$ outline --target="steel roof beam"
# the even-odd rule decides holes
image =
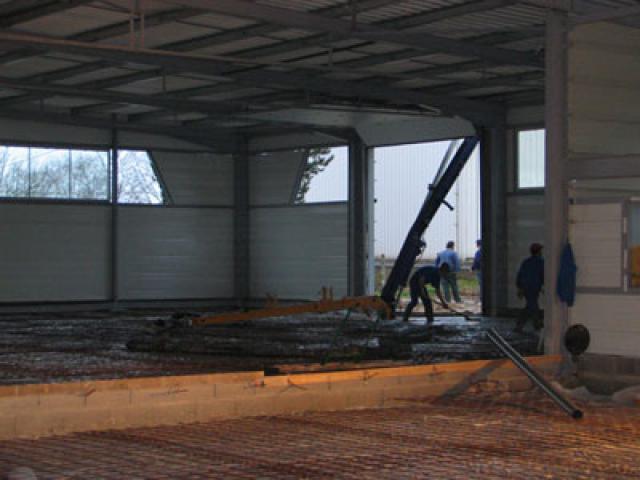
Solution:
[[[14,0],[8,3],[0,5],[0,28],[6,28],[40,18],[40,17],[57,13],[77,7],[89,3],[94,0],[68,0],[64,1],[54,0]]]
[[[162,48],[173,51],[186,51],[247,38],[253,35],[267,34],[280,31],[282,27],[266,24],[257,24],[185,41],[174,42]],[[93,72],[109,67],[108,62],[98,61],[41,74],[28,78],[44,82],[62,80],[80,74]],[[126,21],[73,35],[69,39],[83,41],[98,41],[127,33],[131,25]],[[156,26],[186,19],[204,13],[200,10],[186,8],[182,8],[145,16],[145,26]],[[163,74],[163,69],[132,73],[125,78],[116,77],[101,80],[88,84],[82,85],[90,88],[110,88],[128,83],[154,78]],[[42,95],[27,94],[0,100],[0,106],[9,106],[42,98]],[[353,12],[352,5],[340,5],[318,9],[322,14],[337,16],[346,15]],[[371,10],[394,2],[394,0],[361,0],[357,5],[357,12]],[[16,60],[35,53],[27,49],[19,49],[0,56],[0,64]],[[32,0],[32,3],[43,3],[43,0]],[[26,0],[16,0],[22,2]]]
[[[190,55],[147,49],[131,49],[113,45],[102,45],[3,32],[0,36],[0,43],[8,43],[51,51],[58,51],[73,54],[92,56],[111,61],[125,63],[135,62],[208,75],[224,75],[237,82],[256,87],[265,87],[272,86],[299,89],[355,98],[367,98],[385,101],[394,104],[425,104],[439,108],[447,115],[461,115],[482,123],[491,122],[503,112],[493,105],[461,98],[427,94],[396,88],[391,88],[368,82],[350,82],[327,79],[320,76],[272,69],[267,69],[258,71],[252,70],[230,74],[225,74],[231,63],[218,60],[212,60],[202,56]]]
[[[459,62],[454,64],[410,70],[402,74],[413,75],[419,78],[431,78],[435,76],[474,70],[489,67],[486,61],[475,61]],[[372,55],[363,59],[336,62],[335,66],[343,69],[360,66],[369,67],[395,60],[417,55],[414,49],[404,49],[399,52],[388,54]],[[85,85],[91,88],[112,88],[128,83],[157,77],[162,75],[162,69],[157,69],[130,74],[126,76],[101,80]],[[524,33],[516,32],[482,35],[473,39],[476,41],[488,45],[506,42],[511,42],[530,38],[539,34],[535,28],[533,32],[528,31]],[[176,96],[193,96],[213,94],[223,92],[232,86],[227,83],[192,88],[171,92]],[[372,75],[370,79],[383,80],[384,74]],[[81,110],[91,111],[92,107],[81,108]],[[227,70],[231,72],[236,71],[238,67]],[[96,106],[100,110],[104,110],[103,106]],[[245,88],[240,85],[235,88]],[[4,102],[0,100],[0,107]]]
[[[401,31],[387,29],[371,25],[359,24],[355,25],[351,22],[312,13],[302,12],[241,0],[170,0],[172,3],[199,9],[272,23],[286,27],[299,28],[304,30],[321,32],[331,35],[332,39],[355,38],[378,42],[389,42],[431,52],[436,51],[468,57],[476,57],[501,64],[527,65],[542,68],[543,64],[539,59],[526,53],[494,47],[480,45],[424,33],[414,34]]]
[[[0,113],[0,118],[9,118],[14,120],[44,122],[91,128],[114,128],[163,135],[194,143],[202,144],[222,153],[229,153],[237,146],[240,139],[233,130],[227,129],[212,130],[208,129],[195,129],[184,127],[167,127],[150,124],[133,123],[100,119],[86,116],[76,116],[52,112],[4,109]]]
[[[410,27],[418,22],[424,24],[456,16],[494,9],[508,4],[510,0],[480,0],[451,7],[445,7],[420,14],[384,21],[379,24],[395,27]],[[175,42],[164,47],[170,50],[181,51],[197,47],[205,47],[239,39],[280,30],[276,25],[260,24],[181,42]],[[165,73],[162,69],[149,70],[105,79],[83,84],[86,88],[111,88],[129,83],[158,77]],[[80,74],[99,70],[108,66],[106,62],[101,61],[46,73],[31,78],[41,82],[56,81]],[[79,34],[73,38],[97,40],[108,38],[110,34],[121,34],[127,25],[118,24]],[[173,19],[177,20],[189,12],[197,12],[193,9],[180,9],[147,17],[147,22],[162,23]],[[356,4],[357,9],[356,13],[378,8],[392,2],[392,0],[362,0]],[[324,15],[338,16],[353,13],[351,5],[340,5],[317,10]],[[28,94],[0,100],[0,106],[12,105],[41,98],[39,95]],[[367,57],[365,65],[371,66],[393,60],[386,54]],[[285,41],[276,45],[279,51],[300,49],[299,41]],[[263,50],[274,46],[246,50],[237,54],[238,56],[249,57],[269,53]],[[416,55],[415,50],[409,49],[394,53],[394,59],[410,58]],[[492,35],[479,37],[481,42],[487,44],[498,43],[491,39]],[[352,68],[357,66],[348,62],[339,62],[340,66]],[[201,87],[205,92],[208,87]],[[317,35],[313,38],[323,37]]]

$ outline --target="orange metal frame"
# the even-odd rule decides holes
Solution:
[[[277,306],[244,312],[235,312],[225,313],[217,315],[192,319],[192,325],[199,326],[239,322],[272,317],[285,316],[306,313],[323,313],[342,310],[361,310],[367,312],[376,311],[385,318],[391,318],[392,314],[390,306],[379,297],[375,296],[364,296],[360,297],[347,297],[337,300],[330,298],[324,298],[315,302],[285,306]]]

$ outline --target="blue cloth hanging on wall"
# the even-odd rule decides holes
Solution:
[[[560,265],[557,282],[557,291],[558,297],[570,307],[574,305],[576,290],[576,278],[577,268],[572,248],[569,242],[562,249]]]

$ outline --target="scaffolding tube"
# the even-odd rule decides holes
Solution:
[[[545,393],[563,410],[574,419],[581,419],[583,416],[583,412],[575,407],[549,384],[539,373],[535,371],[521,355],[492,327],[487,333],[488,339],[505,355],[536,385]]]

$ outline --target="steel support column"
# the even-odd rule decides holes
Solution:
[[[249,156],[246,142],[241,151],[233,155],[234,163],[234,295],[239,307],[244,307],[249,297],[250,254],[249,243],[250,216],[249,207]]]
[[[110,274],[111,286],[110,284],[111,296],[111,300],[115,305],[118,300],[118,277],[119,273],[118,268],[118,255],[119,245],[118,222],[118,169],[119,165],[118,158],[118,131],[113,127],[111,135],[111,181],[110,185],[111,195],[110,199],[111,205],[111,221],[110,238],[111,256],[110,260],[111,264]]]
[[[348,293],[352,296],[364,295],[366,291],[367,265],[367,249],[368,209],[369,203],[368,198],[370,194],[368,187],[368,167],[367,150],[366,146],[358,135],[354,134],[349,146],[349,243],[348,248],[349,278]]]
[[[481,165],[481,196],[482,242],[483,262],[481,271],[483,284],[482,297],[483,313],[489,315],[497,315],[499,311],[505,308],[507,303],[507,246],[506,223],[506,187],[507,183],[506,150],[506,129],[503,122],[502,126],[482,129],[481,134],[480,159]]]
[[[567,13],[551,9],[547,15],[546,27],[545,70],[545,116],[546,138],[545,179],[545,332],[545,352],[551,354],[562,353],[562,335],[568,323],[568,314],[566,305],[560,302],[555,292],[561,251],[567,239],[568,221],[568,202],[566,176],[567,156],[567,84],[568,80],[567,41]]]

